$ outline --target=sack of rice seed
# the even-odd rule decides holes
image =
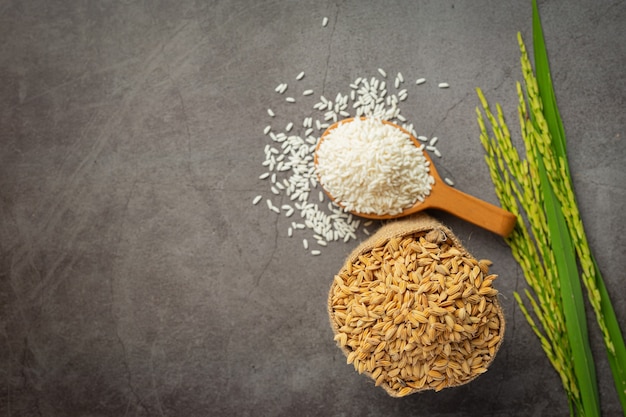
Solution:
[[[492,282],[497,276],[489,273],[490,260],[477,260],[468,253],[450,230],[434,219],[424,214],[388,223],[353,251],[333,281],[328,297],[328,313],[337,344],[357,371],[370,377],[392,397],[400,397],[424,390],[439,390],[467,383],[486,371],[502,343],[505,327],[504,317]]]

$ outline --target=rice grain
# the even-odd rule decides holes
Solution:
[[[329,295],[329,312],[336,342],[359,373],[365,373],[394,397],[401,397],[423,389],[439,390],[468,382],[486,371],[501,343],[504,325],[495,290],[489,295],[478,295],[475,283],[494,280],[495,275],[488,275],[488,263],[481,263],[455,247],[453,242],[445,235],[417,232],[402,237],[376,241],[376,245],[363,251],[346,263],[334,278]],[[419,269],[419,278],[415,266],[398,272],[398,267],[425,254],[432,262],[431,267]],[[474,279],[472,283],[469,274],[455,274],[453,270],[462,271],[469,270]],[[450,295],[457,295],[457,302],[447,302]],[[422,285],[410,284],[414,278]]]

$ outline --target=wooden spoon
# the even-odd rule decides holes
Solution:
[[[425,157],[429,163],[430,174],[435,180],[430,193],[422,202],[418,201],[411,207],[405,209],[397,215],[382,215],[367,213],[351,212],[355,215],[366,218],[379,220],[396,218],[405,216],[428,209],[437,209],[442,210],[471,223],[504,237],[508,236],[514,228],[516,221],[516,216],[512,213],[460,191],[447,185],[441,178],[437,172],[428,153],[424,152]],[[315,165],[317,166],[317,150],[329,132],[340,124],[349,122],[353,119],[345,119],[332,125],[323,133],[318,142],[314,158]],[[382,122],[395,127],[407,134],[416,146],[420,147],[421,143],[409,132],[401,127],[391,122],[382,120]],[[328,191],[324,189],[329,198],[341,206]]]

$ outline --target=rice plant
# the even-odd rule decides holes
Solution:
[[[522,36],[518,34],[524,84],[517,83],[519,124],[525,147],[525,160],[521,157],[511,141],[511,135],[500,106],[496,105],[495,115],[491,110],[481,90],[477,90],[482,109],[477,108],[478,123],[481,133],[480,138],[486,153],[485,159],[501,205],[518,216],[516,227],[507,240],[514,257],[520,265],[530,289],[514,295],[526,319],[537,336],[550,362],[559,375],[568,398],[571,415],[591,416],[600,415],[600,405],[594,359],[589,344],[582,285],[586,288],[588,300],[595,314],[597,323],[602,333],[618,396],[626,416],[626,349],[623,336],[600,271],[589,247],[573,190],[567,156],[565,133],[558,109],[550,75],[547,53],[537,6],[533,0],[533,43],[535,68],[534,72]]]

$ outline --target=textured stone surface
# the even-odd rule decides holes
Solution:
[[[274,87],[281,82],[295,83],[296,73],[307,72],[302,82],[320,94],[346,93],[348,83],[359,75],[374,76],[378,67],[404,74],[409,87],[418,76],[429,80],[403,107],[404,114],[427,136],[440,136],[438,169],[454,178],[459,189],[493,203],[497,202],[485,167],[475,119],[475,87],[480,86],[492,102],[501,102],[513,128],[517,128],[515,82],[520,79],[516,33],[520,30],[530,45],[530,1],[252,1],[248,0],[167,2],[2,0],[0,4],[0,410],[2,416],[290,416],[297,415],[350,416],[511,416],[568,415],[568,405],[559,381],[511,295],[526,288],[523,277],[502,239],[447,215],[432,213],[451,227],[475,257],[493,259],[508,323],[504,344],[489,372],[465,387],[394,400],[353,371],[333,343],[325,308],[329,282],[354,244],[332,244],[319,258],[306,255],[298,240],[285,236],[290,221],[250,202],[256,194],[272,195],[260,180],[268,106],[279,103]],[[586,229],[622,324],[626,321],[623,262],[626,245],[625,105],[626,3],[618,1],[539,1],[561,111],[568,135],[570,163]],[[598,332],[592,324],[591,339],[597,362],[603,412],[609,416],[620,412]],[[282,107],[285,116],[300,120],[303,102]],[[444,91],[434,87],[441,80],[452,86]]]

